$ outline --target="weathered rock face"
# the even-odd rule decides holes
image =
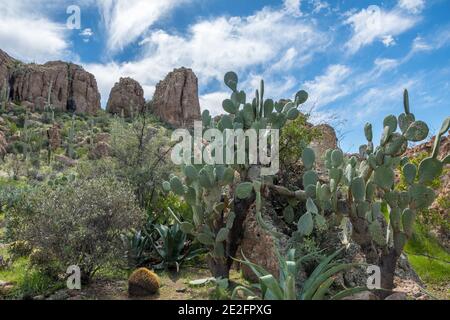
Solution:
[[[2,158],[6,155],[7,151],[6,149],[7,147],[7,142],[4,134],[1,130],[0,132],[0,158]]]
[[[320,137],[316,138],[311,142],[310,147],[315,151],[316,157],[316,163],[317,167],[321,172],[325,171],[324,160],[325,153],[329,149],[336,149],[338,140],[337,139],[335,130],[330,126],[326,124],[316,126],[312,128],[316,129],[320,133]]]
[[[175,127],[192,127],[195,120],[200,120],[201,116],[198,94],[198,80],[192,70],[184,68],[179,68],[168,74],[166,78],[157,85],[152,103],[152,112],[162,120]]]
[[[270,235],[267,231],[263,230],[256,220],[254,209],[253,207],[248,214],[244,223],[244,232],[238,253],[241,259],[241,249],[242,252],[248,260],[259,265],[277,278],[279,274],[279,264],[277,256],[275,252],[276,245],[272,235]],[[243,276],[247,281],[258,282],[258,278],[248,266],[240,265]],[[269,212],[273,210],[270,205],[266,205],[263,209],[266,223],[273,224],[272,219],[268,216]],[[287,242],[285,238],[279,239],[282,247],[280,251],[284,251],[283,246]]]
[[[61,146],[62,139],[61,136],[61,127],[59,124],[55,123],[52,127],[47,130],[47,135],[51,149],[54,150],[55,150]]]
[[[10,88],[9,97],[12,101],[19,102],[31,109],[40,111],[43,110],[48,100],[50,90],[50,101],[55,110],[94,114],[100,109],[100,96],[95,77],[86,71],[80,66],[75,64],[59,61],[49,62],[43,65],[31,64],[24,64],[16,61],[0,50],[0,86],[3,86],[6,78]]]
[[[112,88],[107,105],[107,112],[114,114],[122,115],[126,117],[131,117],[143,111],[145,105],[144,92],[142,86],[138,82],[133,79],[129,78],[120,78],[120,81]]]

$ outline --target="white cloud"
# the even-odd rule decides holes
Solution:
[[[413,42],[411,50],[414,53],[422,51],[429,51],[433,49],[433,46],[425,42],[425,40],[421,37],[416,37]]]
[[[0,38],[1,48],[14,57],[22,60],[29,61],[43,62],[52,59],[58,59],[68,55],[67,51],[69,46],[67,39],[67,30],[65,26],[54,22],[46,18],[44,14],[40,12],[40,8],[28,1],[19,0],[13,1],[0,0]]]
[[[93,32],[91,28],[87,28],[83,30],[80,34],[80,36],[84,37],[88,37],[88,38],[92,36],[93,36],[94,33]]]
[[[423,0],[399,0],[399,4],[398,2],[399,7],[404,9],[414,14],[420,13],[423,9],[425,5],[425,1]]]
[[[146,32],[157,21],[169,13],[175,8],[188,0],[101,0],[97,0],[108,37],[108,49],[113,52],[122,50],[127,45],[135,41]]]
[[[150,89],[145,91],[148,98],[154,93],[150,90],[173,69],[182,66],[192,68],[198,76],[200,87],[205,87],[213,81],[223,82],[223,76],[227,71],[234,70],[241,76],[241,84],[245,86],[249,84],[247,74],[251,70],[262,69],[261,75],[266,79],[274,72],[283,67],[283,62],[288,63],[294,70],[300,67],[312,58],[314,54],[324,50],[329,43],[328,36],[318,31],[316,27],[298,19],[287,13],[284,9],[276,10],[269,8],[264,8],[253,15],[245,17],[218,17],[208,20],[200,21],[190,26],[185,35],[177,35],[161,30],[154,31],[140,43],[142,48],[141,54],[138,60],[120,64],[112,63],[104,65],[96,64],[85,67],[96,75],[99,84],[103,91],[102,96],[107,98],[111,87],[120,76],[131,76]],[[285,90],[292,84],[284,82],[284,86],[277,86]],[[279,96],[284,93],[278,92]]]
[[[285,9],[288,13],[298,17],[301,16],[302,16],[301,7],[301,0],[284,0],[284,5]]]
[[[310,0],[309,2],[313,5],[313,9],[314,8],[312,12],[314,13],[318,13],[324,10],[330,9],[330,6],[328,2],[319,0]]]
[[[382,41],[383,44],[387,47],[389,47],[395,45],[396,43],[393,37],[391,36],[393,35],[385,35],[387,36],[383,36],[381,41]]]
[[[344,65],[337,64],[329,66],[323,75],[317,76],[312,80],[304,83],[304,87],[310,96],[310,101],[315,104],[317,108],[319,108],[335,101],[340,98],[349,94],[351,89],[346,82],[347,79],[351,73],[351,69]]]
[[[230,97],[230,93],[228,92],[224,92],[218,91],[220,92],[215,92],[202,95],[199,98],[202,109],[208,109],[213,116],[223,114],[222,101]]]
[[[376,67],[376,71],[377,73],[381,73],[386,71],[391,70],[399,65],[400,63],[402,63],[395,59],[383,58],[377,58],[374,62],[374,63]]]
[[[377,6],[369,6],[368,8],[352,14],[346,19],[345,24],[350,25],[353,30],[352,38],[345,44],[345,48],[352,54],[356,52],[361,48],[372,43],[377,40],[383,41],[385,43],[392,44],[393,36],[401,34],[415,25],[418,21],[418,17],[414,16],[410,16],[405,14],[399,10],[395,9],[388,11],[383,10]]]

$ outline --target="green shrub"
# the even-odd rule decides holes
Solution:
[[[59,270],[64,273],[69,265],[78,265],[82,272],[82,280],[87,283],[98,269],[108,263],[117,260],[121,255],[121,244],[120,235],[133,227],[138,227],[142,221],[143,213],[136,204],[134,195],[127,185],[110,178],[100,178],[93,180],[76,180],[63,185],[58,185],[51,187],[44,186],[30,196],[24,209],[16,211],[22,224],[19,236],[49,256],[53,256],[59,265]]]

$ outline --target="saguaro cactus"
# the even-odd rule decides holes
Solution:
[[[5,111],[6,111],[7,105],[9,98],[9,94],[10,88],[8,83],[6,79],[5,79],[1,94],[1,106],[0,110]]]

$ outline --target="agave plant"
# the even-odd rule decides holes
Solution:
[[[125,253],[125,258],[127,262],[128,268],[133,269],[137,267],[143,266],[149,258],[149,256],[147,253],[150,248],[151,244],[148,237],[144,235],[141,231],[132,230],[127,233],[121,235],[121,238]]]
[[[322,300],[326,298],[330,287],[334,282],[336,274],[340,272],[361,264],[350,263],[340,264],[332,261],[341,253],[342,249],[338,250],[334,253],[324,258],[303,284],[299,290],[296,286],[296,278],[301,264],[316,254],[314,253],[304,256],[299,259],[295,259],[295,249],[291,249],[287,253],[286,257],[282,257],[276,249],[278,258],[280,274],[278,279],[260,266],[251,262],[243,255],[244,260],[235,260],[249,267],[258,277],[259,283],[250,288],[242,286],[238,286],[233,290],[232,297],[234,299],[238,297],[239,291],[247,295],[247,299],[280,300]],[[330,299],[339,299],[368,289],[364,287],[357,287],[344,290],[335,295]],[[256,293],[257,291],[261,294]]]
[[[154,267],[155,269],[170,268],[176,267],[178,273],[181,264],[196,257],[206,251],[201,247],[197,247],[188,240],[187,234],[182,231],[179,224],[176,223],[170,226],[159,224],[154,225],[154,229],[159,239],[155,241],[152,236],[150,237],[156,251],[162,260],[162,262]]]

